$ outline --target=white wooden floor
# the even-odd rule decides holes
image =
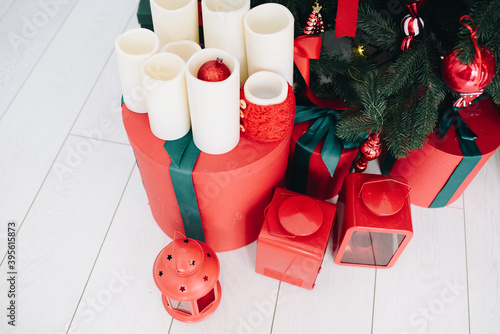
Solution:
[[[173,320],[164,310],[152,277],[152,264],[159,251],[170,242],[153,220],[132,151],[121,123],[119,82],[112,41],[124,30],[138,26],[136,18],[137,0],[0,0],[0,310],[0,333],[215,333],[220,334],[279,333],[401,334],[405,333],[474,334],[500,333],[500,167],[500,151],[496,152],[460,199],[450,207],[439,209],[412,208],[415,236],[395,266],[387,271],[334,265],[329,248],[314,290],[304,290],[254,273],[256,243],[235,251],[218,254],[221,264],[222,301],[216,313],[202,323],[186,324]],[[14,222],[17,232],[16,255],[16,328],[8,325],[8,284],[7,231],[9,222]]]

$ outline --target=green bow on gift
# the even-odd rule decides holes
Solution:
[[[310,159],[313,152],[323,138],[325,139],[321,153],[321,157],[332,178],[344,148],[347,149],[357,148],[360,142],[343,141],[336,136],[335,128],[340,113],[336,110],[315,106],[297,106],[296,109],[295,123],[300,123],[305,121],[314,120],[312,125],[297,141],[292,161],[290,182],[289,187],[293,192],[306,193],[307,179]]]

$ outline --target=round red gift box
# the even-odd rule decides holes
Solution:
[[[211,155],[201,152],[192,173],[192,177],[205,236],[205,242],[217,252],[233,250],[244,246],[256,240],[264,219],[264,210],[271,200],[275,188],[284,184],[290,139],[290,134],[280,141],[271,143],[262,143],[254,141],[242,135],[236,148],[226,154],[218,155]],[[151,131],[147,114],[132,113],[123,103],[122,114],[123,120],[130,144],[133,148],[154,219],[160,227],[172,239],[176,230],[184,233],[183,223],[170,177],[169,168],[171,161],[163,146],[165,141],[154,136]]]

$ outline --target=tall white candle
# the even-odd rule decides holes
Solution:
[[[150,0],[150,4],[153,23],[155,33],[158,35],[160,42],[160,47],[171,41],[184,40],[191,40],[197,43],[199,42],[198,2],[197,0]]]
[[[202,6],[203,28],[205,46],[208,48],[217,48],[228,52],[238,59],[240,66],[240,85],[242,85],[248,76],[245,46],[244,29],[243,20],[245,15],[250,9],[250,0],[202,0]]]
[[[164,140],[174,140],[183,137],[190,130],[190,122],[188,102],[185,74],[185,63],[183,59],[177,55],[167,52],[160,52],[144,62],[141,69],[148,108],[148,113],[150,125],[153,134],[157,137]]]
[[[285,6],[274,3],[267,3],[252,8],[245,16],[244,20],[248,73],[250,75],[258,71],[266,70],[275,72],[281,75],[286,79],[288,83],[293,84],[293,63],[294,41],[294,19],[292,14]]]
[[[132,111],[139,113],[147,113],[147,109],[142,82],[141,71],[141,67],[142,63],[154,54],[158,52],[159,46],[159,42],[157,36],[150,30],[142,28],[137,28],[125,32],[116,38],[115,43],[115,49],[117,60],[123,98],[126,106]]]
[[[239,63],[235,57],[220,49],[208,48],[200,51],[193,55],[187,63],[186,76],[194,144],[202,151],[209,154],[221,154],[229,152],[238,144],[240,136],[239,109],[240,92]],[[215,60],[220,57],[231,72],[229,77],[222,81],[216,82],[203,81],[197,78],[199,68],[208,61]]]
[[[170,52],[176,54],[182,58],[186,63],[192,55],[197,52],[201,50],[201,46],[197,43],[193,41],[189,40],[182,40],[180,41],[176,41],[170,42],[164,45],[161,49],[162,52]]]

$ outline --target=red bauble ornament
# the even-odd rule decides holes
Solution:
[[[492,80],[496,71],[496,62],[493,53],[487,48],[483,46],[480,51],[481,57],[481,64],[479,61],[478,56],[471,64],[462,64],[458,58],[457,51],[454,49],[449,51],[444,57],[441,68],[443,79],[451,89],[460,93],[472,93],[484,89]]]
[[[496,70],[496,61],[492,52],[486,47],[478,44],[476,35],[477,29],[472,20],[469,16],[465,15],[460,18],[460,23],[466,27],[471,32],[471,39],[475,48],[475,57],[473,62],[466,64],[461,63],[458,57],[458,50],[454,49],[450,50],[444,57],[441,69],[443,80],[451,89],[460,93],[462,97],[455,102],[454,106],[459,107],[465,107],[471,104],[474,99],[483,93],[483,89],[487,87],[494,77]],[[474,28],[462,21],[467,18],[470,20]]]
[[[200,67],[197,74],[197,78],[204,81],[215,82],[223,81],[229,77],[231,73],[228,67],[223,63],[223,59],[217,58],[216,60],[212,60],[205,63]]]
[[[363,172],[367,167],[368,162],[375,159],[380,156],[382,150],[381,143],[381,139],[379,134],[375,133],[368,136],[368,138],[364,139],[361,143],[359,147],[359,157],[354,165],[355,172]]]

